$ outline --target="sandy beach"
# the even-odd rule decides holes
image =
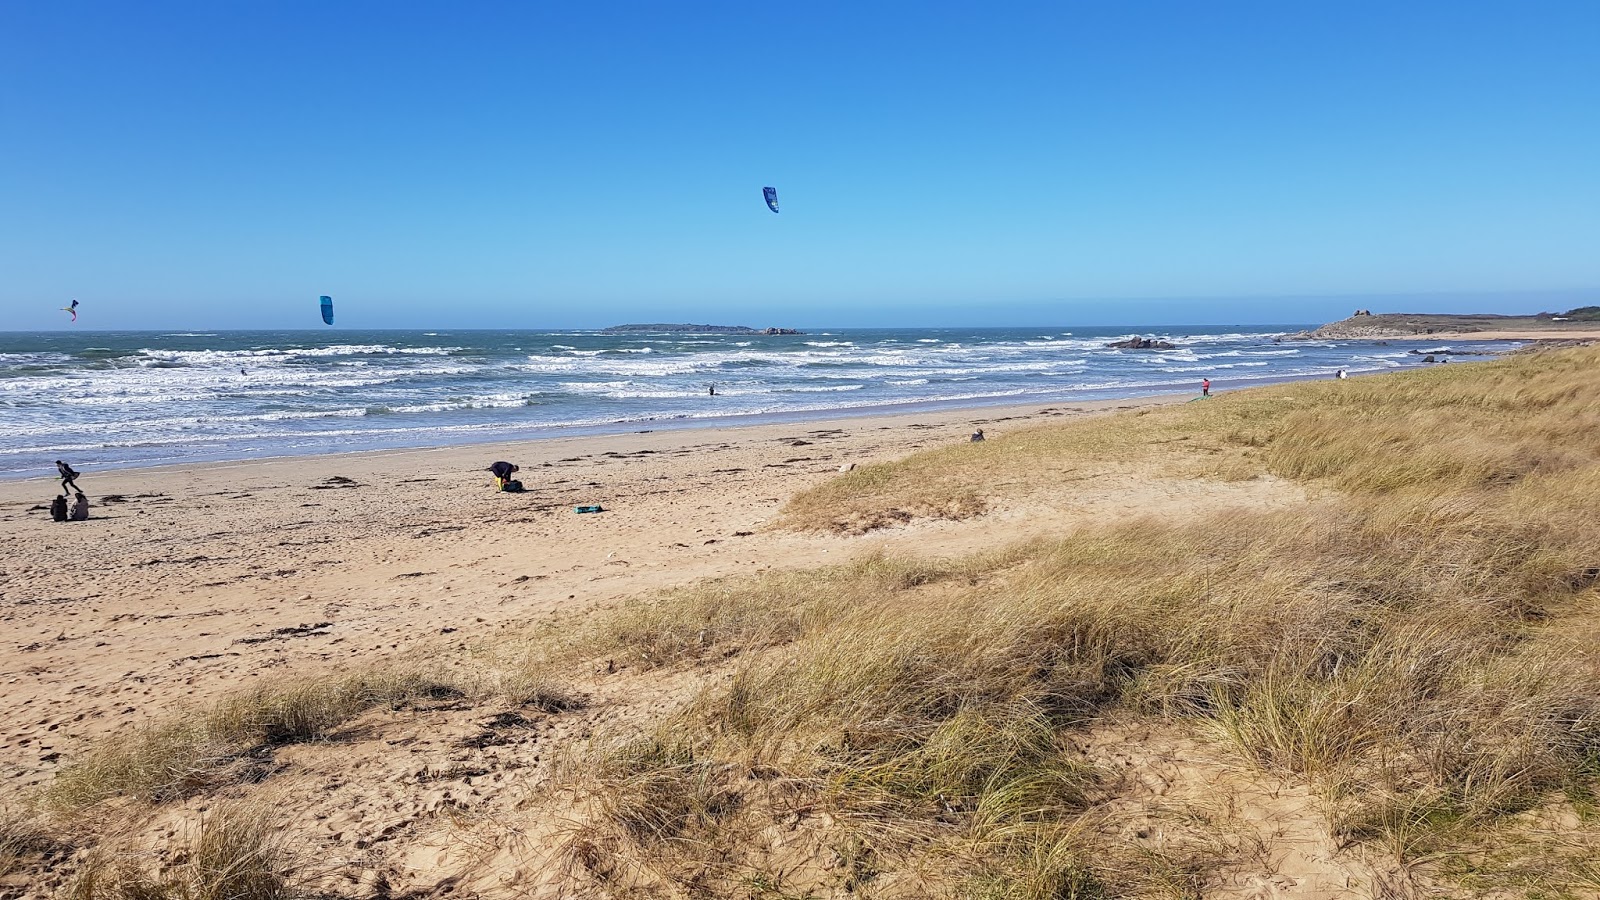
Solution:
[[[961,410],[708,430],[650,432],[519,443],[279,459],[83,474],[81,485],[95,503],[86,523],[51,523],[46,506],[58,487],[48,478],[0,483],[0,604],[8,635],[0,647],[0,672],[11,713],[0,733],[0,777],[9,788],[36,785],[90,743],[265,677],[358,665],[443,641],[478,637],[559,611],[589,610],[703,577],[827,563],[877,546],[936,555],[1025,537],[1033,526],[1059,528],[1065,515],[1116,516],[1129,500],[1127,489],[1083,488],[1072,497],[1073,513],[1035,514],[1061,498],[1022,498],[983,524],[926,522],[860,537],[800,534],[763,528],[791,494],[837,474],[841,466],[894,459],[919,449],[966,441],[974,426],[996,436],[1066,416],[1098,414],[1187,399],[1183,396],[1051,407]],[[519,463],[526,494],[497,493],[485,468],[499,458]],[[1185,503],[1182,493],[1153,491],[1141,506]],[[603,505],[601,514],[574,514],[574,505]]]
[[[1107,871],[1145,880],[1186,858],[1210,897],[1385,895],[1382,884],[1434,885],[1435,871],[1409,870],[1376,841],[1349,842],[1320,794],[1326,781],[1278,758],[1277,731],[1227,731],[1282,660],[1354,643],[1372,614],[1372,591],[1403,590],[1404,608],[1382,622],[1399,653],[1436,656],[1441,633],[1457,659],[1523,621],[1467,594],[1535,604],[1553,648],[1592,643],[1593,539],[1570,479],[1593,479],[1589,456],[1559,457],[1568,470],[1482,484],[1460,473],[1520,466],[1505,434],[1536,433],[1475,400],[1514,383],[1569,406],[1547,416],[1571,422],[1592,350],[1573,349],[1343,381],[1326,379],[1225,393],[1203,404],[1189,394],[1104,403],[930,412],[83,474],[94,516],[83,524],[50,522],[51,479],[0,483],[0,605],[9,627],[0,666],[11,713],[0,733],[0,776],[13,799],[0,805],[0,896],[47,900],[90,877],[122,885],[208,883],[225,864],[190,865],[215,827],[273,855],[267,881],[335,897],[625,897],[637,885],[738,884],[765,872],[791,896],[851,894],[850,832],[889,820],[926,837],[880,845],[882,896],[918,896],[925,879],[964,879],[938,869],[970,832],[947,824],[976,801],[886,809],[870,787],[840,787],[838,763],[889,752],[853,742],[891,714],[935,737],[974,717],[973,744],[940,749],[931,737],[904,759],[1015,760],[1006,714],[1036,723],[1042,697],[1066,704],[1030,766],[1062,766],[1041,784],[1081,784],[1073,839]],[[1408,659],[1367,678],[1385,697],[1313,727],[1325,765],[1367,766],[1366,745],[1340,736],[1404,709],[1420,723],[1448,716],[1490,750],[1533,726],[1456,695],[1404,704],[1421,669]],[[1417,530],[1418,509],[1456,510],[1461,502],[1547,509],[1560,559],[1526,563],[1474,522],[1499,520],[1500,508]],[[1590,662],[1538,652],[1572,671],[1549,683],[1519,675],[1531,710],[1571,708]],[[1243,705],[1205,715],[1217,693],[1193,693],[1192,672],[1243,691]],[[519,463],[527,493],[497,493],[485,468],[497,458]],[[1578,861],[1593,831],[1564,821],[1526,826],[1558,830]],[[1449,453],[1451,465],[1393,466],[1394,441],[1410,441],[1407,458]],[[1314,698],[1330,690],[1320,663],[1297,668]],[[1391,513],[1397,479],[1432,478]],[[1163,653],[1130,681],[1116,661]],[[955,712],[926,700],[943,690],[964,698]],[[1391,425],[1432,415],[1426,436]],[[1567,765],[1554,737],[1543,766]],[[1534,798],[1557,781],[1516,788]]]

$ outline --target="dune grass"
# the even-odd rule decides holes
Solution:
[[[1180,723],[1233,745],[1259,768],[1312,782],[1326,799],[1335,836],[1410,863],[1440,852],[1469,853],[1525,811],[1595,793],[1600,768],[1600,661],[1583,646],[1599,607],[1600,531],[1593,526],[1593,497],[1600,495],[1600,354],[1584,349],[1344,383],[1293,385],[1115,419],[1070,423],[981,445],[935,451],[839,479],[791,503],[791,524],[836,528],[861,516],[816,510],[839,503],[909,507],[930,490],[981,490],[982,479],[1046,477],[1109,458],[1153,457],[1161,441],[1212,447],[1264,472],[1327,486],[1321,498],[1295,508],[1096,528],[1003,556],[1004,565],[962,564],[971,586],[955,592],[820,578],[797,603],[759,582],[721,587],[716,618],[784,623],[781,640],[736,641],[738,674],[665,724],[647,746],[671,752],[612,751],[598,768],[599,819],[616,827],[589,833],[615,858],[635,855],[634,876],[728,884],[766,871],[768,856],[729,852],[786,811],[754,786],[779,776],[827,816],[820,842],[872,858],[874,871],[926,871],[936,858],[964,861],[935,879],[982,896],[1025,897],[1192,893],[1220,860],[1134,853],[1081,827],[1097,795],[1093,764],[1074,752],[1069,736],[1106,716],[1138,716]],[[639,810],[669,810],[651,791],[686,776],[717,797],[639,828]],[[1579,890],[1593,874],[1553,855],[1541,883]],[[645,627],[614,636],[647,648],[665,629]]]
[[[271,684],[139,730],[132,736],[102,746],[63,769],[45,792],[46,804],[60,810],[78,809],[115,797],[131,797],[153,804],[178,799],[226,781],[249,780],[271,746],[317,740],[368,709],[424,698],[462,697],[467,687],[459,678],[402,666],[324,679],[310,679]]]
[[[919,518],[965,518],[981,514],[993,500],[1069,491],[1072,483],[1109,473],[1138,478],[1204,475],[1224,480],[1243,480],[1269,474],[1359,492],[1390,492],[1416,487],[1436,492],[1512,481],[1537,471],[1560,472],[1593,464],[1600,449],[1600,415],[1594,396],[1595,349],[1577,348],[1459,366],[1448,366],[1345,381],[1302,382],[1220,394],[1207,400],[1033,427],[975,444],[959,444],[861,468],[793,497],[778,522],[795,530],[858,533]]]
[[[90,857],[75,873],[59,894],[62,900],[289,900],[297,895],[293,878],[295,863],[285,849],[285,837],[279,823],[266,808],[237,803],[224,803],[211,810],[200,822],[198,831],[178,865],[153,868],[130,856],[114,857],[104,853]]]

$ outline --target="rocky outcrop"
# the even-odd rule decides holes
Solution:
[[[763,335],[802,335],[806,332],[794,329],[769,327],[760,332]]]
[[[1539,336],[1559,337],[1562,331],[1593,330],[1593,326],[1568,317],[1546,316],[1461,315],[1388,313],[1374,314],[1367,310],[1357,310],[1356,314],[1344,320],[1327,324],[1312,330],[1284,336],[1282,340],[1351,340],[1424,337],[1435,334],[1468,335],[1481,332],[1528,333],[1530,339]]]
[[[1168,342],[1148,338],[1132,337],[1127,340],[1109,343],[1106,347],[1121,349],[1137,349],[1170,350],[1177,349],[1174,345]]]

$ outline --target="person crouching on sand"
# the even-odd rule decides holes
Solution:
[[[503,490],[511,475],[519,471],[519,466],[503,461],[497,461],[487,469],[494,476],[497,488]]]

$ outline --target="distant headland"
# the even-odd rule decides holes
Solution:
[[[1561,313],[1542,313],[1531,316],[1384,313],[1374,314],[1368,310],[1358,310],[1350,317],[1312,330],[1285,336],[1284,340],[1322,340],[1435,338],[1532,340],[1589,337],[1600,334],[1600,306],[1587,306]]]
[[[802,335],[806,332],[793,329],[772,327],[764,329],[755,329],[743,326],[684,324],[626,324],[606,328],[601,332],[609,334],[630,333],[678,333],[701,334],[766,335]]]

